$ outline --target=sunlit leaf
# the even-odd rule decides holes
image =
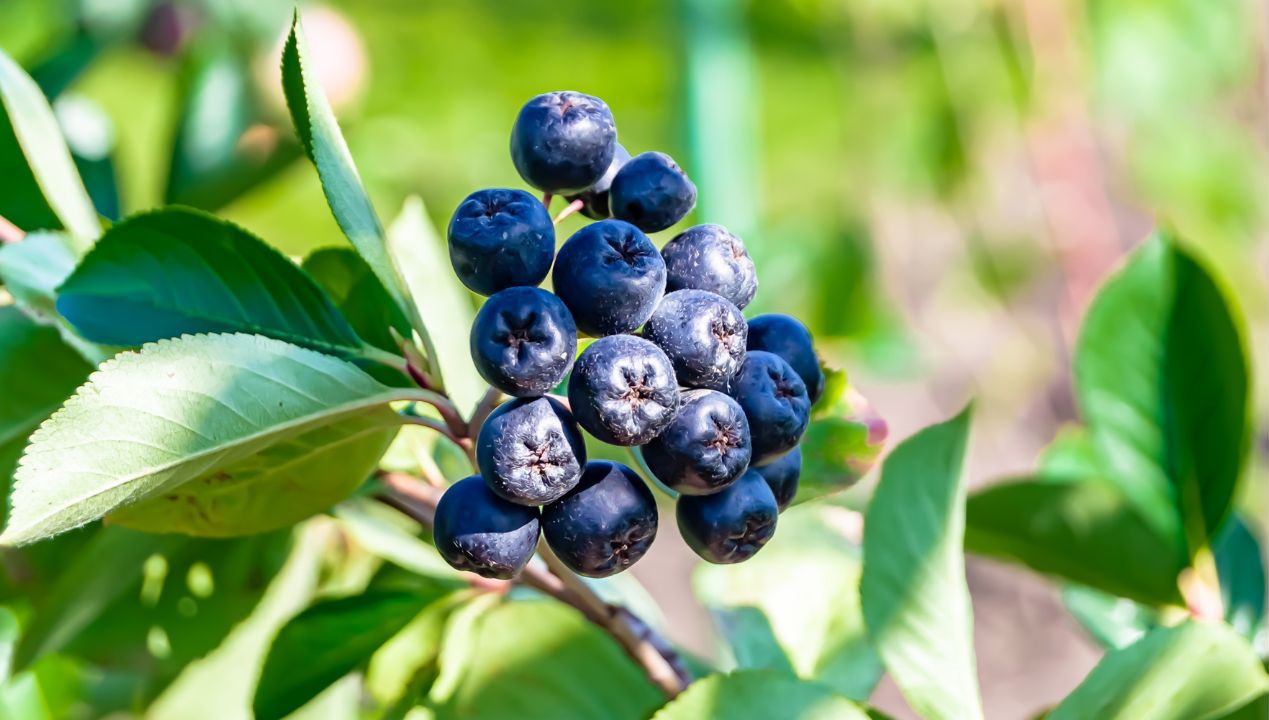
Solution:
[[[766,720],[773,717],[788,720],[867,720],[868,716],[860,707],[827,687],[775,671],[763,670],[745,670],[725,675],[713,675],[693,683],[687,690],[656,713],[652,720]]]

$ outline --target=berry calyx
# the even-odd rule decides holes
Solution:
[[[701,290],[681,290],[665,295],[648,321],[642,334],[665,352],[673,364],[679,383],[687,387],[725,391],[745,358],[748,327],[739,309],[721,296]]]
[[[693,390],[683,393],[679,412],[664,432],[641,448],[642,457],[653,475],[667,487],[682,494],[699,495],[717,492],[733,482],[748,468],[751,456],[751,442],[749,425],[742,409],[731,397],[713,390]]]
[[[679,408],[679,388],[670,360],[657,346],[644,339],[628,335],[614,335],[597,340],[585,349],[576,361],[569,385],[568,396],[575,418],[584,429],[602,442],[623,446],[643,445],[659,435],[674,418]]]
[[[658,518],[655,500],[650,490],[632,469],[617,463],[599,461],[588,464],[577,486],[562,498],[546,506],[542,514],[543,535],[558,558],[573,571],[589,577],[606,577],[624,571],[645,555],[657,534]]]
[[[497,292],[484,303],[473,322],[470,338],[470,350],[475,368],[489,384],[503,393],[516,397],[531,397],[545,394],[560,383],[571,368],[577,349],[576,326],[564,303],[552,294],[538,288],[516,287]]]
[[[511,400],[501,405],[486,419],[479,432],[476,447],[477,463],[482,476],[493,492],[508,501],[522,505],[543,505],[561,497],[575,486],[587,461],[584,441],[573,417],[560,401],[545,396],[539,398]]]

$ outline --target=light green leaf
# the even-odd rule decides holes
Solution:
[[[871,469],[882,451],[888,432],[886,423],[873,409],[867,399],[849,384],[844,371],[827,371],[824,395],[815,406],[812,418],[802,442],[803,468],[794,505],[850,488]]]
[[[69,658],[62,656],[49,656],[30,669],[17,674],[0,687],[0,718],[28,720],[59,720],[72,716],[72,709],[81,709],[83,693],[87,684],[83,665]]]
[[[693,683],[685,692],[662,708],[653,716],[653,720],[768,720],[775,717],[784,720],[867,720],[868,716],[859,706],[824,686],[775,671],[765,670],[745,670],[726,675],[713,675]]]
[[[915,711],[928,720],[982,718],[972,640],[972,610],[965,577],[963,551],[965,488],[960,475],[969,430],[970,412],[968,408],[952,420],[926,428],[899,445],[883,464],[881,479],[866,513],[864,537],[864,566],[860,590],[866,626],[885,667]]]
[[[415,298],[426,299],[417,309],[428,332],[425,339],[430,354],[440,366],[447,390],[461,412],[465,414],[473,409],[489,386],[475,370],[470,353],[470,329],[474,316],[470,295],[457,279],[450,264],[444,240],[438,235],[427,214],[421,199],[413,197],[407,199],[401,211],[388,230],[388,249],[401,270],[408,290]]]
[[[696,570],[695,585],[702,602],[714,613],[722,633],[731,645],[738,667],[784,669],[821,683],[846,696],[860,701],[868,698],[881,675],[880,659],[869,644],[859,603],[860,553],[842,533],[855,514],[842,508],[816,505],[790,509],[780,516],[780,530],[763,551],[747,563],[732,565],[702,565]]]
[[[83,252],[100,233],[100,225],[92,203],[77,171],[50,105],[36,84],[9,55],[0,50],[0,172],[11,183],[0,197],[0,214],[26,231],[64,228],[72,234],[77,251]]]
[[[997,484],[972,494],[967,505],[965,546],[968,551],[1023,564],[1040,573],[1051,575],[1155,606],[1181,603],[1176,577],[1187,564],[1183,549],[1168,537],[1160,537],[1115,484],[1096,476],[1076,480],[1041,477]]]
[[[448,588],[438,585],[433,593],[393,591],[371,591],[361,595],[319,602],[306,610],[285,625],[274,640],[263,669],[253,703],[254,716],[259,719],[283,718],[304,705],[348,673],[366,664],[377,650],[405,627],[425,608],[448,592]]]
[[[1082,625],[1086,632],[1104,648],[1113,649],[1125,647],[1137,641],[1158,623],[1157,613],[1134,601],[1080,585],[1068,585],[1061,590],[1061,597],[1064,605],[1074,618]]]
[[[0,541],[15,546],[58,534],[113,512],[115,522],[140,529],[224,536],[284,527],[336,503],[364,481],[395,432],[400,420],[387,403],[412,398],[411,391],[386,388],[350,363],[272,339],[246,335],[198,335],[150,344],[137,353],[123,353],[105,365],[33,436],[16,475],[11,518]]]
[[[447,658],[453,666],[454,654],[442,655],[442,668],[458,681],[451,692],[438,679],[436,720],[464,718],[510,718],[539,716],[548,707],[553,720],[643,719],[665,700],[635,663],[626,656],[614,640],[586,620],[576,611],[556,601],[505,602],[475,617],[469,649],[460,668],[446,667]]]
[[[1160,536],[1182,538],[1191,554],[1199,551],[1219,528],[1229,510],[1248,441],[1248,377],[1241,324],[1214,278],[1171,238],[1161,234],[1149,240],[1099,292],[1086,317],[1074,358],[1077,398],[1109,478],[1115,481]]]
[[[37,324],[14,307],[0,307],[0,388],[4,388],[0,411],[0,489],[7,491],[9,483],[26,440],[46,418],[53,413],[88,375],[92,368],[63,343],[54,329]],[[0,507],[0,519],[7,514],[5,507]]]
[[[109,230],[61,286],[56,309],[88,340],[120,346],[134,346],[161,339],[202,332],[243,332],[259,334],[343,356],[367,355],[370,351],[315,282],[280,253],[241,228],[193,209],[168,208],[127,219]]]
[[[296,132],[309,157],[316,167],[327,202],[339,226],[378,278],[393,300],[425,339],[426,332],[415,304],[388,250],[385,232],[367,194],[328,100],[307,66],[307,42],[297,11],[282,56],[282,80],[285,97]]]
[[[1225,625],[1189,622],[1176,627],[1155,629],[1130,647],[1108,653],[1083,682],[1048,716],[1047,720],[1211,720],[1226,717],[1257,700],[1269,687],[1264,668],[1247,642]]]
[[[371,553],[404,569],[423,576],[449,578],[459,577],[459,573],[446,563],[434,546],[419,538],[420,527],[401,513],[365,498],[351,498],[333,508],[333,514],[351,540]]]
[[[378,649],[371,658],[365,672],[365,685],[367,693],[383,707],[395,706],[409,700],[413,694],[428,690],[437,670],[445,626],[455,606],[465,596],[464,592],[455,592],[428,606],[403,629]]]

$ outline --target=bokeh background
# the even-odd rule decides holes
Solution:
[[[1268,9],[1253,0],[640,0],[607,4],[588,0],[358,0],[302,5],[313,55],[379,213],[392,218],[410,195],[421,197],[438,228],[467,193],[485,186],[522,186],[506,153],[510,122],[526,98],[551,89],[577,89],[605,98],[618,120],[620,139],[633,153],[656,148],[676,156],[701,189],[694,222],[723,222],[744,238],[760,269],[761,289],[752,311],[792,313],[812,327],[827,363],[844,368],[898,439],[977,398],[976,424],[967,472],[974,486],[1032,468],[1036,454],[1076,412],[1069,387],[1069,357],[1081,314],[1100,280],[1155,226],[1171,226],[1224,278],[1253,329],[1254,369],[1266,366],[1266,142],[1269,132]],[[17,58],[49,93],[99,209],[113,217],[175,201],[213,209],[296,256],[344,241],[325,206],[316,175],[294,144],[278,88],[277,56],[292,0],[0,0],[0,46]],[[987,715],[1023,718],[1063,697],[1094,664],[1100,652],[1064,612],[1052,585],[1022,571],[970,557],[968,570],[976,614],[975,635]],[[667,613],[670,636],[695,652],[711,653],[709,620],[690,595],[691,556],[668,540],[635,570]],[[1267,499],[1264,457],[1269,438],[1259,435],[1243,507],[1265,527]],[[897,717],[911,717],[893,688],[883,684],[874,700]],[[1269,394],[1256,387],[1257,419],[1269,414]],[[561,226],[561,240],[582,223],[575,218]],[[870,477],[847,498],[866,498]]]

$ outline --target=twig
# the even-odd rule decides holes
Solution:
[[[530,563],[513,581],[535,589],[576,609],[591,622],[612,636],[629,656],[643,668],[648,678],[670,699],[682,692],[691,679],[672,647],[645,623],[627,609],[607,603],[556,558],[543,541],[537,551],[542,564]],[[404,473],[384,472],[379,475],[390,491],[377,496],[379,500],[430,528],[434,521],[436,505],[443,491]],[[505,591],[505,583],[473,583],[473,587],[494,591]]]
[[[503,394],[495,388],[490,387],[482,397],[473,412],[471,418],[468,422],[469,436],[477,437],[484,422],[497,406],[502,402]]]
[[[557,225],[570,216],[581,210],[584,206],[584,201],[580,199],[576,199],[571,202],[557,214],[553,220],[553,224]]]
[[[19,242],[25,237],[26,233],[4,217],[0,215],[0,243],[6,244]]]

